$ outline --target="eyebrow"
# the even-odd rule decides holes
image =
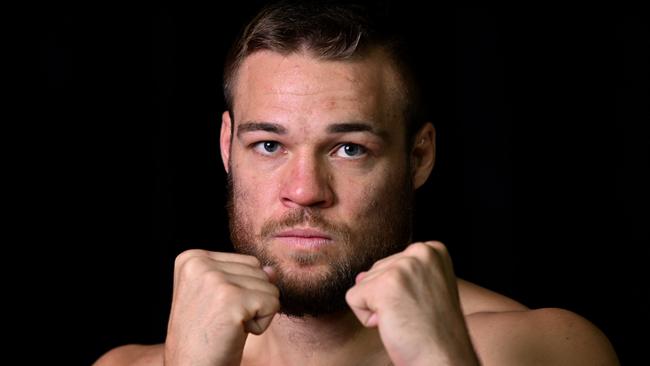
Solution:
[[[331,134],[336,134],[356,132],[368,132],[377,136],[383,139],[387,139],[388,134],[385,130],[377,129],[371,124],[366,122],[345,122],[341,123],[337,123],[328,125],[326,131]],[[239,137],[244,133],[258,131],[263,131],[283,135],[287,134],[287,129],[283,126],[279,124],[270,122],[247,122],[240,124],[237,128],[237,136]]]
[[[237,136],[240,137],[242,133],[257,131],[263,131],[283,135],[287,133],[286,128],[276,123],[266,122],[248,122],[240,124],[237,128]]]
[[[338,133],[361,132],[369,132],[381,138],[386,139],[388,135],[385,130],[377,129],[371,124],[366,122],[347,122],[343,123],[330,124],[327,128],[327,133]]]

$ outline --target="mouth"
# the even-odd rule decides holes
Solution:
[[[275,238],[284,244],[295,249],[310,250],[314,250],[319,249],[332,243],[333,242],[332,237],[325,232],[317,229],[309,228],[292,228],[294,229],[285,230],[275,235]]]

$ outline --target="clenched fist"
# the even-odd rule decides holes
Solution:
[[[347,292],[346,300],[361,323],[367,327],[377,327],[386,350],[394,365],[431,365],[435,364],[478,365],[478,360],[469,336],[460,304],[455,276],[453,270],[451,260],[444,245],[438,242],[413,243],[403,251],[376,262],[369,271],[360,273],[357,277],[355,286]]]
[[[201,250],[189,250],[182,253],[175,260],[173,298],[164,353],[165,365],[191,365],[204,366],[239,365],[248,333],[260,334],[266,330],[280,306],[278,288],[271,283],[273,275],[271,268],[263,267],[257,258],[245,255],[213,252]]]

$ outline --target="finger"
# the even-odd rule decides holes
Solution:
[[[453,266],[453,262],[447,248],[443,243],[436,241],[432,241],[430,242],[426,242],[425,244],[432,246],[437,252],[441,254],[441,257],[443,261],[444,267],[446,271],[449,276],[455,277]]]
[[[367,272],[362,272],[358,274],[355,280],[355,284],[359,284],[364,282],[368,282],[379,276],[385,272],[387,270],[391,268],[392,267],[387,265],[385,266],[377,269],[373,269]]]
[[[451,291],[453,297],[459,301],[458,289],[458,285],[451,257],[446,246],[442,242],[436,241],[426,241],[428,242],[418,243],[421,245],[413,247],[410,254],[422,258],[428,258],[428,262],[433,262],[438,269],[439,270],[430,272],[435,276],[438,276],[441,280],[447,283],[448,287]]]
[[[254,318],[250,320],[244,322],[244,329],[246,332],[258,335],[262,334],[268,327],[271,323],[275,315],[275,314],[267,316]]]
[[[375,270],[379,270],[391,265],[395,261],[403,257],[412,253],[412,247],[417,247],[418,245],[425,244],[430,247],[437,251],[440,250],[446,252],[446,247],[441,242],[435,241],[431,241],[427,242],[423,242],[413,243],[406,248],[402,251],[381,259],[374,263],[370,270],[368,272]]]
[[[426,242],[427,245],[430,245],[437,250],[441,257],[442,261],[442,265],[445,275],[448,280],[449,285],[452,290],[454,296],[460,303],[460,298],[458,292],[458,281],[456,277],[456,273],[454,270],[454,265],[448,250],[446,246],[442,243],[438,241],[433,241],[431,242]]]
[[[433,248],[437,250],[437,251],[441,251],[446,252],[447,250],[446,246],[441,242],[439,241],[426,241],[421,243],[424,244]]]
[[[437,261],[442,268],[446,277],[451,279],[455,278],[452,260],[447,248],[442,242],[436,241],[430,241],[422,243],[433,249],[437,257]]]
[[[189,259],[195,257],[206,257],[217,261],[247,264],[254,267],[261,267],[261,263],[257,258],[252,256],[234,253],[215,252],[199,249],[190,249],[181,253],[177,256],[175,265],[177,266],[181,265]]]
[[[363,325],[367,327],[375,327],[378,323],[378,318],[375,311],[371,307],[368,302],[368,300],[362,288],[355,286],[346,293],[346,301],[357,318],[361,323]]]
[[[277,278],[277,270],[273,267],[269,266],[265,266],[262,268],[266,275],[269,281],[274,284]]]
[[[194,249],[190,250],[186,250],[176,256],[174,263],[173,289],[176,294],[176,288],[179,282],[179,277],[181,272],[181,268],[189,259],[197,257],[205,257],[204,250],[199,250]]]
[[[376,327],[378,324],[378,318],[375,312],[367,309],[357,308],[351,307],[352,310],[356,317],[363,326],[369,328]]]
[[[254,267],[258,268],[262,268],[262,264],[257,258],[253,256],[234,253],[215,252],[209,251],[204,251],[206,255],[212,259],[222,262],[229,262],[245,264]]]
[[[248,308],[248,315],[244,321],[244,329],[248,332],[258,335],[265,331],[271,323],[274,316],[280,309],[280,303],[278,297],[272,296],[263,292],[251,291],[244,300],[244,305],[247,310]]]
[[[217,261],[218,270],[231,275],[242,275],[250,277],[255,277],[264,280],[268,281],[268,276],[261,268],[253,267],[249,265],[235,262],[227,262]]]
[[[413,257],[421,258],[428,261],[434,261],[440,263],[445,258],[449,258],[449,254],[447,249],[442,243],[434,241],[430,241],[428,242],[422,242],[414,243],[410,245],[404,251],[405,255]]]
[[[355,283],[357,283],[371,279],[375,277],[393,264],[397,260],[398,260],[404,256],[403,252],[399,252],[379,260],[373,264],[373,266],[367,271],[361,272],[357,275],[355,279]]]
[[[389,265],[397,259],[398,259],[404,255],[403,252],[399,252],[379,260],[373,264],[371,268],[368,272],[375,270],[381,269]]]
[[[368,273],[369,272],[363,271],[359,273],[358,273],[356,277],[355,278],[355,284],[357,284],[362,281],[367,277]]]
[[[262,279],[255,277],[248,276],[244,275],[234,275],[224,274],[226,281],[239,287],[247,290],[264,292],[265,293],[279,298],[279,289],[266,278]]]
[[[379,323],[379,318],[377,312],[372,312],[368,318],[366,319],[365,326],[368,327],[377,327]]]
[[[186,250],[181,253],[175,258],[174,267],[174,288],[178,281],[178,277],[181,271],[180,269],[189,261],[198,258],[204,258],[206,259],[224,262],[231,262],[245,264],[249,265],[249,266],[261,268],[261,264],[257,258],[250,256],[232,253],[227,253],[213,252],[200,249],[189,249],[191,250]]]
[[[398,256],[393,256],[388,260],[375,266],[369,271],[364,273],[360,273],[356,278],[357,282],[356,283],[368,282],[372,281],[377,277],[382,275],[388,271],[392,271],[401,267],[405,267],[405,263],[407,264],[406,268],[407,272],[409,268],[408,262],[415,261],[418,259],[414,258],[404,255],[400,255]]]
[[[382,259],[376,262],[371,269],[371,271],[377,269],[382,269],[393,264],[397,260],[406,256],[416,256],[414,257],[426,256],[427,252],[432,249],[438,257],[449,257],[446,247],[441,242],[435,241],[429,241],[427,242],[416,242],[409,245],[402,251]]]

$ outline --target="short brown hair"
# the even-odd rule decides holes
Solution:
[[[279,1],[266,6],[250,21],[234,44],[226,59],[224,69],[224,94],[226,106],[234,119],[234,88],[237,72],[246,57],[258,51],[267,50],[286,55],[303,51],[307,51],[316,57],[328,60],[348,60],[366,58],[372,50],[380,49],[387,54],[396,67],[406,89],[402,93],[406,102],[403,109],[409,143],[426,118],[426,114],[420,87],[416,81],[416,68],[413,56],[406,37],[395,24],[394,19],[390,18],[386,7],[366,5],[360,2],[324,1]]]

